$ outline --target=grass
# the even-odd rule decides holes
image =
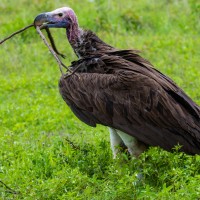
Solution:
[[[1,45],[0,52],[0,145],[0,199],[50,199],[91,200],[168,199],[185,199],[191,200],[200,198],[200,156],[189,156],[175,151],[170,153],[157,148],[151,148],[138,159],[128,160],[126,155],[122,154],[118,159],[113,160],[109,144],[109,135],[106,127],[99,126],[94,129],[85,125],[76,118],[60,97],[57,86],[60,74],[57,64],[33,28]],[[199,69],[200,41],[200,3],[195,0],[181,0],[167,1],[146,0],[136,1],[128,0],[124,3],[118,0],[114,1],[107,1],[71,0],[67,1],[61,0],[40,1],[36,0],[31,1],[23,0],[18,1],[10,0],[1,0],[0,5],[1,14],[0,27],[0,35],[1,39],[13,32],[31,23],[37,14],[67,5],[72,7],[76,12],[79,18],[79,22],[82,27],[93,30],[108,43],[119,48],[132,48],[142,50],[142,55],[153,63],[155,67],[172,78],[196,102],[200,105],[200,73]],[[65,62],[68,66],[76,58],[67,41],[64,30],[58,29],[52,31],[59,50],[67,55]],[[137,184],[137,175],[142,168],[144,178]],[[73,141],[77,148],[72,147],[68,141]]]

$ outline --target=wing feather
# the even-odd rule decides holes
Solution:
[[[160,146],[167,150],[169,150],[179,143],[184,151],[191,154],[200,153],[200,117],[199,107],[170,79],[152,67],[149,63],[137,56],[137,62],[133,62],[134,58],[130,55],[122,56],[128,52],[116,52],[111,55],[105,55],[94,58],[74,62],[72,68],[74,68],[80,65],[88,69],[87,73],[78,72],[78,76],[72,75],[67,78],[61,77],[60,82],[60,92],[63,98],[70,107],[77,117],[90,126],[94,126],[100,124],[115,128],[125,132],[135,137],[139,140],[149,145]],[[101,67],[98,66],[101,62]]]

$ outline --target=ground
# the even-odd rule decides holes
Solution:
[[[125,153],[113,161],[109,141],[109,136],[107,128],[100,126],[94,129],[85,125],[76,118],[61,98],[58,91],[58,83],[60,72],[56,62],[34,29],[32,28],[1,45],[0,52],[0,145],[0,199],[71,199],[117,200],[126,199],[198,199],[200,195],[200,187],[199,183],[200,175],[200,156],[190,156],[178,153],[177,146],[173,153],[169,153],[158,148],[151,148],[138,159],[129,160]],[[129,48],[141,50],[143,56],[149,60],[157,69],[169,76],[196,102],[200,105],[200,74],[199,67],[200,61],[199,57],[200,53],[200,2],[195,0],[180,0],[168,1],[145,0],[137,1],[127,0],[126,3],[118,0],[103,1],[75,0],[40,1],[36,0],[31,1],[25,0],[15,1],[0,0],[1,18],[0,22],[1,28],[0,39],[31,23],[39,13],[53,10],[58,7],[69,6],[75,10],[79,19],[79,24],[85,28],[93,30],[106,42],[118,48],[125,49]],[[61,29],[52,30],[58,49],[67,56],[64,64],[68,65],[76,58],[66,39],[65,30]],[[143,179],[137,183],[137,174],[143,170]]]

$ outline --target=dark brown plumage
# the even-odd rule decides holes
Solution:
[[[63,98],[77,117],[82,121],[89,125],[95,127],[98,123],[124,132],[134,137],[146,145],[159,146],[167,150],[171,150],[175,145],[179,144],[182,146],[181,150],[189,154],[200,154],[200,109],[172,80],[153,68],[151,64],[139,55],[137,51],[131,50],[118,50],[100,40],[95,34],[90,31],[84,31],[79,28],[75,29],[75,21],[66,25],[69,41],[80,60],[72,62],[71,69],[78,69],[76,73],[70,76],[62,76],[59,83],[60,92]],[[74,34],[73,38],[70,34]],[[72,15],[68,14],[68,17]]]

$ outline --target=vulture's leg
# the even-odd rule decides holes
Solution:
[[[118,136],[120,136],[121,139],[128,149],[129,152],[132,157],[136,157],[136,158],[147,149],[147,146],[143,143],[139,141],[135,138],[134,137],[127,134],[121,131],[117,130],[115,130]],[[132,183],[135,185],[141,184],[140,183],[143,177],[142,171],[143,170],[139,169],[139,173],[137,173],[137,180]]]
[[[117,130],[117,133],[120,137],[125,145],[126,145],[131,156],[133,156],[137,158],[138,156],[146,150],[147,146],[145,145],[144,144],[133,137],[121,131]]]
[[[109,127],[110,137],[111,148],[113,153],[113,158],[115,159],[119,151],[119,148],[123,142],[123,141],[119,135],[118,134],[116,130],[112,128]]]

